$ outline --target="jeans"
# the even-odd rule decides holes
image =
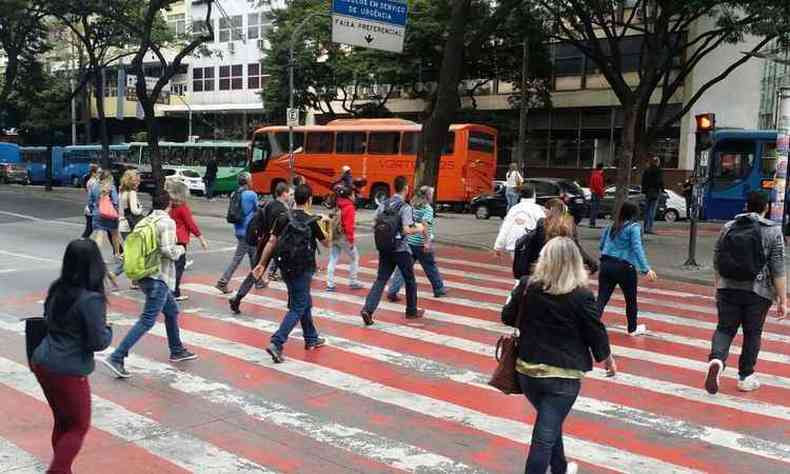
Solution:
[[[333,241],[330,250],[329,260],[327,268],[327,286],[332,288],[335,286],[334,279],[335,268],[343,252],[347,253],[351,259],[350,270],[350,283],[355,285],[359,284],[358,276],[359,266],[359,254],[355,245],[350,244],[345,238]]]
[[[214,193],[215,180],[206,180],[206,190],[205,194],[207,199],[213,199]]]
[[[743,343],[742,352],[739,359],[739,376],[743,379],[753,374],[760,350],[762,332],[767,313],[771,307],[772,302],[750,291],[736,290],[720,290],[717,293],[718,324],[713,336],[710,359],[717,359],[725,363],[728,356],[731,343],[738,330],[739,326],[743,326]]]
[[[141,317],[130,330],[111,356],[112,360],[120,363],[127,357],[130,350],[154,325],[160,312],[164,314],[168,344],[171,355],[176,355],[185,350],[180,337],[180,332],[178,324],[179,308],[172,293],[163,281],[150,278],[139,279],[138,285],[146,297]]]
[[[308,271],[299,276],[284,279],[287,288],[288,296],[288,310],[279,328],[271,337],[271,342],[281,350],[297,323],[301,324],[304,340],[306,344],[316,343],[318,335],[312,316],[312,301],[310,291],[310,287],[313,274]]]
[[[591,227],[595,227],[597,218],[600,211],[600,206],[601,198],[597,195],[593,193],[591,196],[589,221]]]
[[[576,400],[580,390],[581,382],[577,379],[545,378],[535,378],[519,374],[520,385],[526,397],[534,407],[537,413],[537,417],[534,425],[530,447],[525,469],[525,474],[545,474],[550,465],[552,474],[564,474],[567,470],[567,461],[565,457],[562,433],[562,426]]]
[[[507,209],[508,211],[514,206],[519,203],[520,199],[520,193],[516,189],[512,188],[506,188]]]
[[[419,262],[432,286],[434,296],[444,292],[444,286],[441,275],[439,271],[436,263],[434,254],[432,250],[426,251],[423,246],[415,246],[409,245],[415,260]],[[404,281],[400,270],[396,270],[390,282],[388,293],[391,295],[397,295],[403,285]]]
[[[63,375],[56,374],[39,365],[34,365],[32,369],[44,393],[53,413],[54,423],[51,439],[54,456],[46,473],[61,474],[72,474],[71,467],[83,444],[84,439],[91,425],[91,395],[88,377]]]
[[[176,275],[176,279],[175,288],[173,292],[173,296],[177,297],[181,296],[180,289],[180,285],[183,274],[185,270],[187,257],[185,252],[175,263]]]
[[[653,226],[656,216],[659,201],[658,197],[655,198],[649,198],[646,200],[646,204],[644,220],[644,233],[653,233]]]
[[[384,289],[394,270],[398,268],[404,277],[406,290],[406,315],[415,315],[417,312],[417,289],[413,266],[414,262],[412,256],[409,252],[396,252],[392,253],[379,253],[379,260],[377,278],[370,291],[367,297],[363,310],[372,315],[380,302]]]
[[[222,284],[228,284],[236,270],[243,260],[245,255],[247,255],[249,259],[251,269],[254,268],[256,259],[256,247],[248,244],[245,238],[241,238],[237,237],[237,247],[231,262],[218,282]]]
[[[628,331],[631,332],[635,331],[637,327],[637,315],[638,311],[637,298],[637,294],[638,278],[636,270],[633,265],[625,261],[603,255],[600,262],[598,298],[597,301],[599,313],[602,315],[604,310],[610,299],[615,287],[619,285],[623,293],[626,303],[626,313],[628,324]]]

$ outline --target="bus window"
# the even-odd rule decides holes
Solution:
[[[323,154],[331,154],[334,147],[334,134],[331,132],[309,132],[307,136],[305,148],[306,153]]]
[[[241,168],[245,167],[246,163],[246,148],[242,147],[232,147],[226,149],[228,157],[228,162],[231,167]]]
[[[720,191],[731,187],[740,181],[748,177],[752,170],[754,164],[755,142],[751,141],[740,141],[731,140],[720,143],[717,147],[712,179],[712,189],[715,191]]]
[[[395,155],[399,153],[400,143],[400,133],[396,132],[371,132],[368,143],[368,153],[376,155]]]
[[[336,153],[341,154],[364,154],[366,147],[366,132],[338,132],[336,139]]]
[[[777,146],[777,142],[762,142],[761,144],[763,148],[761,164],[762,172],[762,179],[771,179],[775,177],[778,163]]]
[[[406,132],[403,134],[402,149],[402,155],[416,155],[419,143],[419,132]]]
[[[281,155],[288,154],[289,150],[289,132],[277,132],[274,134],[273,153],[278,156]],[[304,132],[293,132],[294,142],[293,148],[294,152],[302,152],[304,144]]]
[[[269,138],[269,134],[256,134],[252,146],[252,152],[250,168],[251,171],[264,171],[269,159],[272,155],[272,150]]]
[[[454,153],[455,141],[455,132],[448,132],[446,139],[445,144],[442,155],[451,155]]]
[[[476,151],[488,153],[493,153],[495,149],[495,137],[489,133],[473,131],[470,132],[468,149],[471,151]]]

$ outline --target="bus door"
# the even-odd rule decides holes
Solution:
[[[469,132],[466,168],[465,169],[465,180],[466,184],[463,200],[468,203],[473,197],[490,191],[494,177],[497,156],[496,149],[496,135],[486,131],[469,130]]]
[[[758,154],[759,142],[753,139],[725,139],[716,143],[712,151],[711,160],[710,179],[706,196],[704,214],[707,219],[730,219],[744,211],[746,198],[749,192],[762,189],[761,185],[762,173],[757,158]]]
[[[57,146],[53,146],[51,149],[52,162],[53,170],[53,181],[59,185],[69,184],[70,180],[66,176],[64,172],[63,147]]]
[[[268,186],[264,183],[264,175],[272,155],[272,147],[270,141],[269,133],[264,133],[255,134],[252,141],[248,167],[253,179],[253,189],[259,193],[267,193],[271,191]]]

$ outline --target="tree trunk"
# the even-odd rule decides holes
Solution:
[[[109,137],[104,104],[104,74],[102,68],[94,67],[94,84],[96,100],[98,121],[99,123],[99,135],[102,147],[101,160],[101,166],[105,169],[111,169],[111,165],[109,143]]]
[[[617,215],[628,196],[628,192],[631,181],[632,170],[637,142],[636,137],[639,119],[638,108],[635,104],[624,105],[624,120],[622,133],[623,147],[623,155],[619,165],[616,184],[617,188],[614,215]]]
[[[527,125],[529,109],[529,93],[528,89],[529,85],[528,77],[529,63],[529,40],[526,36],[523,42],[521,89],[521,97],[517,152],[517,159],[520,172],[525,173],[526,155],[526,147]]]
[[[91,91],[89,87],[85,87],[81,95],[82,99],[83,107],[82,113],[84,126],[84,143],[89,144],[93,142],[92,123],[92,109],[90,101],[90,97]]]
[[[436,188],[441,156],[447,136],[448,131],[458,106],[458,84],[460,80],[463,64],[463,54],[465,47],[465,33],[471,0],[453,0],[450,24],[448,31],[448,35],[444,49],[435,104],[429,117],[424,121],[418,151],[415,174],[415,186],[428,185]],[[438,196],[438,188],[434,196]]]
[[[160,195],[164,190],[164,178],[162,172],[161,153],[159,145],[159,133],[158,124],[155,115],[155,110],[154,103],[149,100],[140,102],[144,112],[144,120],[146,127],[151,164],[152,177],[156,185],[154,195]]]

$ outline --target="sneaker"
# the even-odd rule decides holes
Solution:
[[[189,270],[193,265],[194,264],[194,260],[192,259],[188,260],[187,260],[185,264],[185,270]]]
[[[231,310],[234,314],[238,315],[241,314],[240,307],[240,302],[237,298],[233,298],[229,300],[230,311]]]
[[[261,290],[267,288],[268,284],[263,281],[256,281],[255,285],[255,289],[257,290]]]
[[[170,362],[176,363],[190,360],[194,360],[199,357],[195,354],[185,349],[180,352],[176,354],[172,354],[169,358]]]
[[[117,378],[128,378],[132,375],[126,370],[123,362],[118,362],[113,360],[109,357],[100,360]]]
[[[574,462],[569,462],[567,465],[566,470],[566,474],[578,474],[578,464]]]
[[[419,319],[423,317],[426,310],[422,309],[417,309],[415,313],[411,314],[407,313],[405,314],[406,319]]]
[[[362,318],[365,325],[365,326],[369,326],[373,324],[374,323],[373,319],[373,315],[364,309],[360,311],[360,314]]]
[[[760,388],[761,385],[755,373],[744,378],[739,378],[737,385],[738,390],[744,392],[749,392],[754,391]]]
[[[366,288],[360,283],[356,283],[350,283],[349,288],[352,290],[360,290]]]
[[[133,281],[130,285],[130,290],[139,290],[140,288],[138,284],[134,282]]]
[[[326,340],[324,338],[318,337],[314,342],[310,343],[305,343],[305,350],[309,350],[308,351],[320,348],[326,344]]]
[[[271,272],[268,279],[271,281],[279,281],[280,279],[279,274],[275,272]]]
[[[230,294],[231,290],[228,288],[227,283],[222,282],[218,282],[215,286],[215,288],[219,290],[221,293],[226,294]]]
[[[716,394],[719,390],[719,385],[720,377],[724,367],[722,361],[717,359],[712,359],[709,364],[707,375],[705,381],[705,388],[709,394]]]
[[[444,297],[448,295],[448,291],[446,289],[442,289],[434,293],[434,297],[439,298]]]
[[[647,331],[647,328],[645,324],[641,324],[636,327],[635,331],[631,332],[628,332],[628,335],[633,337],[645,335]]]
[[[401,298],[396,294],[387,294],[387,296],[386,297],[389,302],[396,303],[401,301]]]
[[[175,301],[185,301],[189,300],[189,296],[187,295],[182,295],[184,294],[177,296],[174,297]]]
[[[284,362],[284,358],[282,354],[282,349],[277,347],[274,343],[270,343],[270,345],[266,348],[266,352],[271,356],[274,363],[278,364]]]
[[[336,287],[334,286],[326,286],[325,291],[328,292],[334,292],[336,291]]]

